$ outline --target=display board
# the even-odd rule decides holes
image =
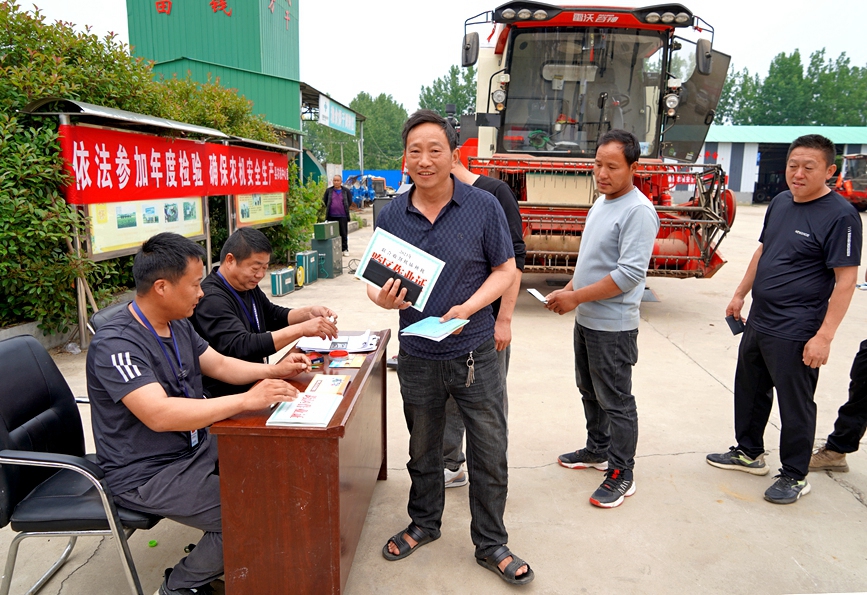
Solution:
[[[238,195],[234,196],[235,220],[235,228],[252,226],[259,227],[281,223],[286,214],[286,207],[287,193],[269,193],[261,194],[255,193]]]
[[[137,252],[142,243],[157,233],[166,232],[173,232],[195,240],[205,239],[204,218],[204,201],[202,197],[186,197],[151,200],[90,204],[85,207],[89,223],[88,257],[94,261],[105,260]]]

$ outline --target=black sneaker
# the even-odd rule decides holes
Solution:
[[[564,454],[558,457],[559,464],[567,468],[574,469],[580,469],[593,468],[602,471],[608,470],[608,463],[607,459],[600,456],[589,453],[586,449],[581,449],[577,451]]]
[[[607,471],[606,478],[600,486],[593,494],[590,498],[590,503],[598,507],[605,508],[613,508],[619,506],[624,500],[624,498],[634,494],[636,489],[635,481],[633,479],[633,471],[628,469],[611,469]]]
[[[209,584],[202,585],[197,587],[190,588],[168,589],[167,582],[173,570],[172,568],[166,568],[164,576],[164,580],[155,595],[213,595],[218,592]]]
[[[776,475],[774,484],[765,491],[764,497],[767,501],[778,504],[790,504],[795,502],[802,496],[809,493],[812,489],[806,479],[797,480],[784,474]]]
[[[751,458],[742,451],[733,446],[726,453],[712,454],[707,454],[706,459],[707,463],[713,466],[724,469],[737,470],[756,475],[765,475],[769,473],[769,469],[764,460],[764,454],[760,455],[754,459]]]

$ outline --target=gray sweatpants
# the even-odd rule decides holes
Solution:
[[[115,496],[115,500],[123,506],[140,511],[159,515],[185,525],[200,529],[205,533],[192,552],[180,560],[173,570],[168,585],[169,589],[193,588],[206,584],[223,574],[223,548],[217,442],[209,433],[193,457],[172,463],[142,486]]]

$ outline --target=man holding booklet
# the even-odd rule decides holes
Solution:
[[[419,110],[408,119],[402,132],[407,167],[415,187],[394,199],[378,215],[377,226],[417,249],[444,261],[444,268],[426,294],[422,309],[412,308],[398,279],[389,279],[380,287],[368,285],[368,297],[383,309],[399,309],[401,329],[432,315],[444,322],[456,319],[469,320],[467,324],[439,342],[419,336],[401,335],[398,371],[405,416],[410,435],[408,470],[412,481],[408,506],[411,525],[388,540],[382,554],[388,560],[404,559],[419,547],[439,538],[444,503],[443,440],[446,401],[451,395],[457,404],[466,427],[470,486],[471,532],[477,562],[512,584],[530,583],[534,575],[528,564],[509,551],[503,518],[508,480],[506,457],[507,435],[500,374],[494,340],[494,321],[490,304],[508,289],[515,276],[514,252],[503,210],[490,194],[459,182],[449,173],[458,157],[455,131],[444,118],[429,110]]]

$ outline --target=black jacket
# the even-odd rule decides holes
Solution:
[[[352,199],[352,192],[348,187],[344,186],[341,187],[345,212],[347,219],[349,216]],[[323,202],[325,203],[326,213],[327,218],[330,209],[333,192],[333,187],[326,188],[323,198]]]
[[[277,351],[270,333],[288,326],[289,309],[273,304],[259,287],[238,293],[252,316],[252,303],[256,304],[259,323],[262,327],[259,333],[255,330],[235,297],[213,270],[202,283],[203,296],[190,319],[199,335],[218,352],[224,355],[247,361],[259,363]],[[204,387],[210,396],[220,396],[245,392],[253,385],[235,386],[204,376],[203,381]]]

